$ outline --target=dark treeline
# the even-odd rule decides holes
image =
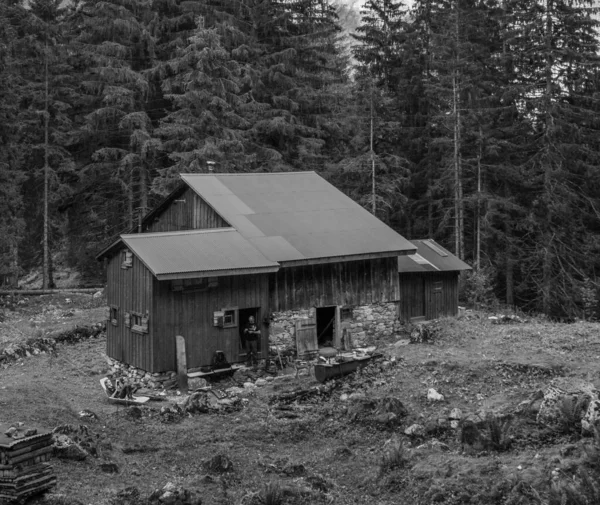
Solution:
[[[553,315],[592,315],[596,309],[600,260],[600,73],[598,26],[592,0],[415,0],[410,6],[391,0],[371,0],[363,5],[359,25],[349,40],[342,32],[337,8],[322,0],[84,0],[66,4],[60,0],[0,0],[0,272],[15,275],[43,264],[50,287],[53,257],[76,267],[90,279],[99,272],[93,256],[119,233],[135,227],[137,220],[175,186],[179,172],[205,172],[210,161],[217,172],[317,171],[408,238],[434,238],[473,265],[479,279],[492,282],[501,302]]]

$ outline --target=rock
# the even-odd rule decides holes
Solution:
[[[251,382],[245,382],[243,385],[244,389],[251,390],[252,390],[256,388],[255,384]]]
[[[103,294],[103,292],[101,291],[97,291],[95,294],[94,292],[93,299],[97,299],[102,298]]]
[[[453,408],[450,412],[448,416],[448,419],[453,420],[460,420],[462,417],[462,412],[461,410],[457,408]]]
[[[147,501],[148,505],[201,505],[202,502],[200,497],[196,497],[195,494],[182,487],[178,486],[171,482],[168,482],[163,488],[155,490],[150,496]]]
[[[361,401],[366,399],[366,395],[364,393],[358,392],[354,392],[356,393],[352,393],[348,396],[348,400],[351,401]]]
[[[18,431],[16,427],[12,426],[5,432],[4,433],[7,437],[12,438]]]
[[[404,430],[404,433],[409,436],[416,437],[423,437],[425,433],[425,427],[420,424],[413,424]]]
[[[243,388],[235,387],[231,387],[226,390],[226,393],[231,396],[236,396],[242,394],[246,392]]]
[[[593,435],[595,428],[600,428],[600,401],[597,397],[590,399],[588,406],[584,415],[581,422],[582,433],[585,434]]]
[[[266,380],[262,378],[257,378],[254,384],[254,385],[258,387],[266,386],[268,384],[267,380]]]
[[[208,383],[206,379],[202,378],[192,378],[188,379],[188,388],[190,391],[194,391],[198,389],[207,387]]]
[[[87,459],[88,453],[81,446],[66,435],[62,434],[60,435],[53,435],[54,442],[53,447],[53,451],[55,456],[61,459],[80,461]]]
[[[343,393],[340,397],[340,401],[346,402],[347,400],[348,402],[349,396],[349,395],[345,393]]]
[[[598,402],[598,391],[593,384],[577,379],[559,378],[552,381],[543,392],[543,399],[536,417],[537,422],[552,428],[571,429],[575,426],[567,426],[572,424],[581,422],[581,428],[584,433],[593,430],[592,425],[597,422],[600,406]]]
[[[82,419],[87,421],[91,421],[93,422],[98,421],[98,417],[95,413],[90,410],[86,409],[79,411],[78,416]]]
[[[458,429],[460,421],[462,417],[462,413],[460,409],[456,408],[452,409],[448,417],[450,423],[450,427],[454,429]]]
[[[431,388],[429,388],[427,394],[427,400],[430,401],[444,401],[444,396],[436,391],[435,389]]]

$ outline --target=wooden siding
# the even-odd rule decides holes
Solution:
[[[155,221],[149,224],[144,228],[143,232],[164,232],[184,230],[221,228],[231,226],[221,216],[190,188],[187,188],[181,196],[175,199],[161,214],[156,217]]]
[[[117,327],[107,320],[107,354],[111,357],[145,370],[150,371],[152,367],[153,356],[152,333],[153,320],[152,305],[153,275],[134,254],[132,258],[132,266],[125,269],[121,267],[123,260],[123,255],[121,251],[110,259],[107,270],[107,302],[109,306],[116,306],[118,310]],[[125,312],[136,312],[144,314],[149,311],[149,332],[144,334],[137,333],[125,326]]]
[[[455,316],[458,312],[458,272],[428,272],[424,273],[413,273],[399,274],[400,294],[400,320],[409,321],[413,318],[423,317],[428,320],[444,316]],[[435,289],[434,283],[441,283],[441,289]]]
[[[213,312],[229,307],[236,307],[242,309],[260,307],[260,320],[256,323],[261,325],[262,340],[261,344],[262,356],[266,356],[268,349],[268,327],[262,324],[262,318],[270,312],[268,305],[268,280],[266,274],[253,275],[218,277],[218,286],[201,291],[191,292],[171,291],[171,282],[154,280],[155,303],[152,311],[154,336],[156,344],[152,371],[176,370],[175,335],[181,335],[185,338],[188,368],[194,368],[210,364],[214,351],[219,350],[224,352],[229,362],[237,362],[245,359],[240,344],[239,324],[232,328],[220,328],[213,325]]]
[[[346,305],[364,305],[381,302],[396,302],[400,297],[397,270],[397,257],[364,260],[283,268],[269,276],[269,288],[272,310],[277,311],[306,309],[317,306]]]

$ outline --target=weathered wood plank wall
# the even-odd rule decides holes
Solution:
[[[276,273],[269,275],[269,288],[272,310],[277,311],[306,309],[317,306],[346,305],[365,305],[381,302],[393,302],[399,300],[400,296],[397,269],[397,257],[323,264],[319,264],[282,268]]]
[[[111,357],[145,370],[151,370],[153,358],[152,313],[151,314],[152,304],[153,277],[151,273],[135,255],[132,258],[132,267],[126,269],[122,268],[123,256],[119,253],[112,257],[107,267],[107,302],[109,306],[113,305],[117,307],[117,326],[112,325],[111,320],[107,321],[107,354]],[[125,326],[125,312],[136,312],[144,315],[149,310],[150,321],[148,333],[142,334],[134,332],[129,328]]]
[[[184,230],[222,228],[230,226],[222,217],[189,187],[177,200],[169,205],[165,211],[160,214],[154,222],[149,224],[144,230],[144,232],[163,232]]]
[[[219,277],[217,287],[208,288],[203,291],[188,292],[172,291],[170,282],[154,280],[155,303],[152,311],[154,320],[153,327],[156,342],[153,366],[153,371],[175,370],[175,335],[181,335],[185,338],[188,367],[193,368],[210,364],[214,351],[219,350],[224,352],[229,362],[237,362],[243,360],[240,338],[240,325],[246,321],[238,321],[236,326],[231,328],[221,328],[213,326],[213,313],[228,307],[236,307],[240,309],[260,307],[260,319],[256,323],[261,325],[262,340],[261,345],[263,357],[268,349],[268,327],[262,325],[262,318],[270,312],[269,304],[267,275],[246,275]]]
[[[444,316],[453,316],[458,314],[458,272],[425,272],[421,273],[399,273],[400,295],[400,319],[406,321],[416,317],[424,317],[428,320]]]

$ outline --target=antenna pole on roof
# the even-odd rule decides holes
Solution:
[[[142,218],[145,212],[146,208],[147,207],[137,207],[138,215],[138,233],[142,233]]]

